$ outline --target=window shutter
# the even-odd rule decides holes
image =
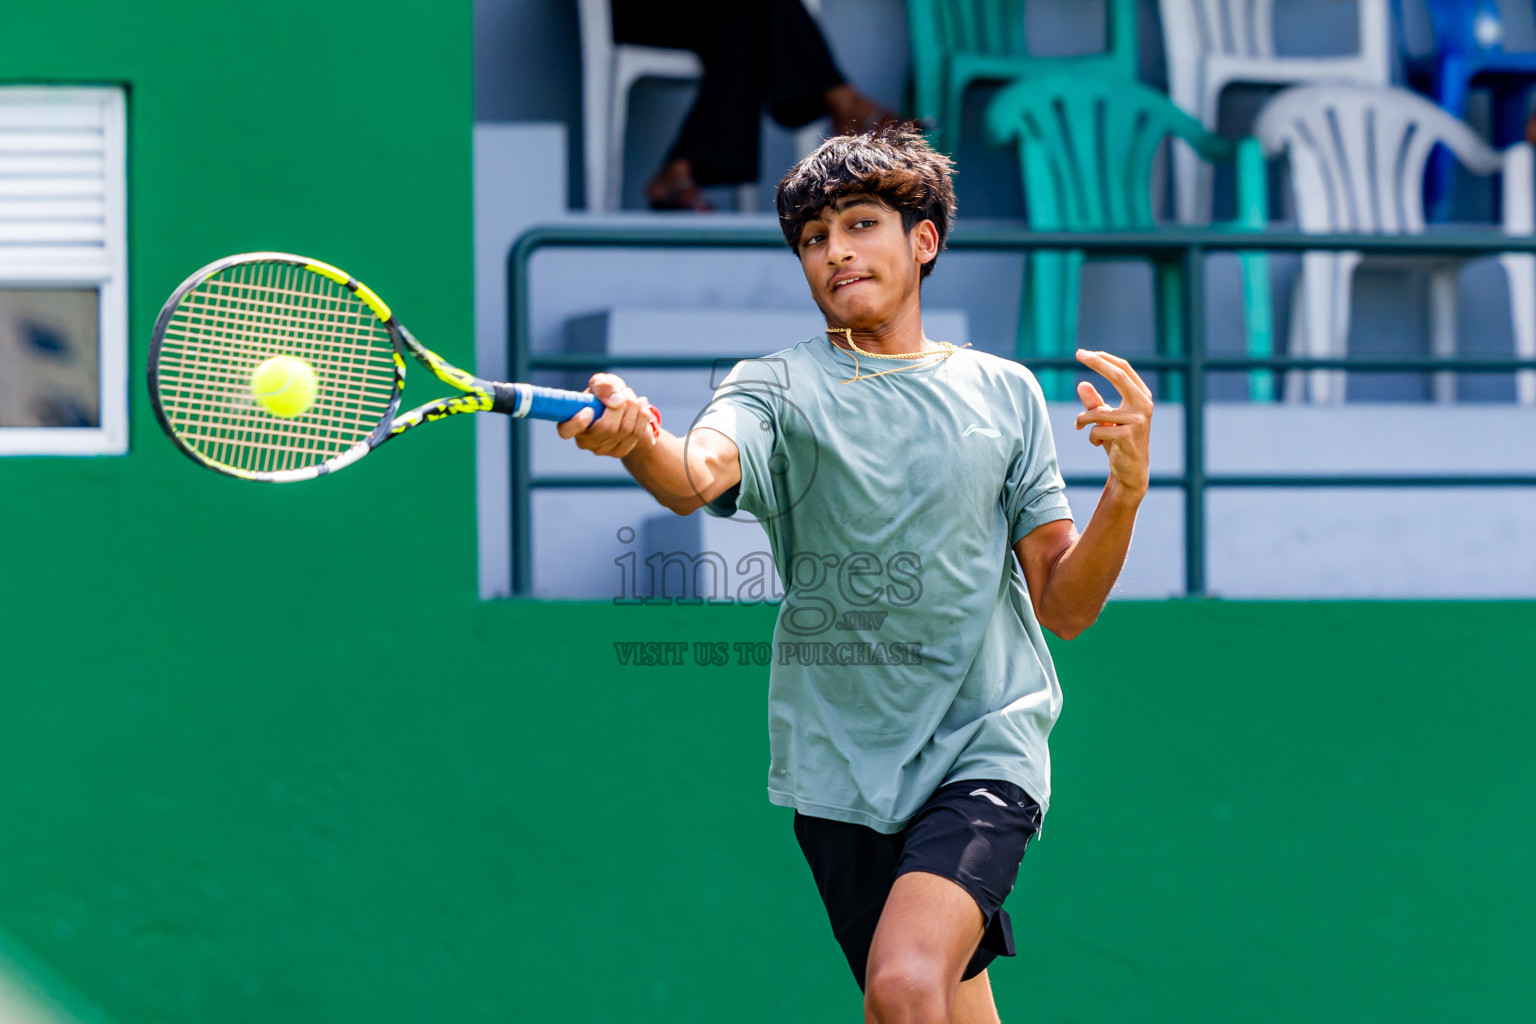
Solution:
[[[127,368],[125,95],[118,87],[0,86],[0,289],[96,289],[99,299],[97,370],[99,377],[99,426],[60,428],[19,427],[0,429],[0,454],[113,454],[127,451]]]

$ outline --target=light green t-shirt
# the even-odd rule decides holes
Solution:
[[[854,358],[820,335],[787,350],[736,365],[695,425],[720,431],[739,446],[742,482],[708,508],[713,515],[754,517],[764,524],[785,592],[773,638],[769,688],[770,800],[806,814],[898,832],[941,784],[968,779],[997,779],[1022,786],[1045,810],[1050,798],[1049,734],[1063,701],[1050,655],[1010,547],[1038,525],[1070,517],[1042,393],[1031,372],[1016,363],[970,349],[897,373],[853,381]],[[910,364],[859,358],[865,375]]]

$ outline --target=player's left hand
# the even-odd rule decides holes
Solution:
[[[1107,379],[1120,392],[1121,404],[1115,408],[1109,407],[1092,383],[1082,381],[1076,390],[1086,409],[1076,418],[1076,430],[1092,424],[1088,440],[1107,451],[1111,478],[1136,499],[1144,496],[1149,486],[1150,424],[1154,405],[1150,389],[1126,360],[1105,352],[1079,349],[1075,355],[1078,360]]]

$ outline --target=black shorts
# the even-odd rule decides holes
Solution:
[[[887,835],[864,826],[795,813],[794,831],[810,867],[836,937],[862,991],[868,956],[876,926],[896,877],[913,870],[935,874],[956,882],[972,896],[984,915],[985,932],[962,977],[967,980],[982,972],[996,956],[1013,956],[1015,952],[1009,919],[1000,906],[1012,889],[1028,842],[1039,830],[1042,815],[1038,804],[1018,786],[1006,782],[969,780],[950,783],[938,789],[902,832]]]

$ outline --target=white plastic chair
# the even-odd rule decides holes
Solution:
[[[618,210],[621,206],[624,150],[630,89],[641,79],[654,78],[695,82],[703,75],[702,63],[693,51],[614,43],[610,0],[579,0],[583,79],[583,121],[587,210],[595,212]],[[796,149],[802,156],[819,144],[819,128],[814,124],[796,133]],[[751,206],[755,191],[750,185],[742,185],[739,195],[743,209]],[[814,18],[819,12],[820,0],[801,0]]]
[[[1328,57],[1276,56],[1273,46],[1274,0],[1159,0],[1167,67],[1169,96],[1177,105],[1195,115],[1208,130],[1216,130],[1220,95],[1229,84],[1289,84],[1335,81],[1384,86],[1390,83],[1390,29],[1388,0],[1353,0],[1359,11],[1359,51],[1353,55]],[[1173,166],[1177,216],[1182,223],[1208,223],[1211,217],[1213,184],[1212,165],[1202,160],[1183,142],[1174,145]]]
[[[1528,236],[1536,232],[1536,150],[1523,141],[1499,154],[1464,124],[1421,96],[1402,89],[1336,85],[1299,87],[1278,94],[1261,109],[1254,130],[1268,156],[1288,155],[1293,201],[1301,231],[1315,233],[1418,234],[1424,232],[1423,179],[1432,148],[1441,143],[1469,170],[1482,176],[1502,172],[1503,231],[1509,235]],[[1338,358],[1346,351],[1353,274],[1363,258],[1360,252],[1306,252],[1294,297],[1290,352],[1321,358]],[[1458,277],[1464,258],[1426,257],[1410,260],[1429,271],[1432,351],[1438,358],[1455,356]],[[1506,253],[1498,258],[1508,276],[1515,349],[1519,358],[1536,358],[1536,256]],[[1344,399],[1343,371],[1306,371],[1308,393],[1314,402],[1337,403]],[[1517,373],[1517,395],[1521,405],[1536,405],[1536,372]],[[1455,374],[1436,372],[1433,391],[1438,402],[1456,400]],[[1286,389],[1290,400],[1300,400],[1300,380],[1293,374]]]

